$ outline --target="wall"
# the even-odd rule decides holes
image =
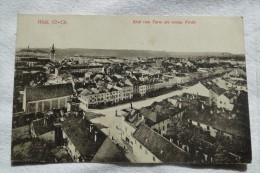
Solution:
[[[133,151],[134,156],[135,156],[140,163],[161,163],[161,161],[155,156],[146,148],[140,143],[136,140],[134,140]]]
[[[65,140],[66,138],[68,142],[66,147],[67,147],[69,153],[74,161],[76,162],[80,161],[77,159],[80,157],[80,153],[76,150],[76,148],[69,138],[63,130],[63,137]]]
[[[167,133],[169,122],[170,124],[170,119],[165,119],[167,120],[161,121],[161,122],[156,124],[151,127],[151,129],[157,129],[159,131],[160,129],[161,133],[159,134],[164,135]]]
[[[65,97],[61,97],[52,99],[41,100],[32,102],[28,102],[26,106],[26,113],[32,113],[41,112],[45,112],[51,110],[52,108],[56,108],[58,109],[63,107],[67,107],[67,102],[70,98],[70,96],[63,96]]]
[[[217,98],[217,107],[220,108],[224,108],[231,111],[233,109],[234,105],[230,103],[230,101],[226,96],[222,95],[218,97]]]
[[[54,130],[49,132],[48,132],[38,136],[40,138],[46,140],[55,141],[55,131]]]
[[[132,150],[135,138],[134,140],[133,135],[133,134],[136,130],[136,128],[132,126],[127,122],[126,121],[122,121],[121,129],[122,131],[122,138],[125,142],[129,144],[128,148],[129,146],[130,148],[128,149],[131,149]],[[126,136],[129,140],[129,142],[126,141]]]
[[[198,126],[198,122],[193,120],[190,121],[192,121],[192,125],[199,127],[200,127],[205,131],[209,131],[211,136],[214,137],[216,137],[216,135],[218,131],[219,130],[217,130],[211,126],[205,125],[207,124],[199,123],[199,124]]]

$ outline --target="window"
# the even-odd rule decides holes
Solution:
[[[156,161],[155,156],[153,156],[153,161]]]
[[[140,149],[142,149],[142,145],[140,143]]]
[[[207,126],[207,130],[210,130],[210,128],[211,127]]]
[[[200,126],[200,123],[197,123],[198,126]]]
[[[126,142],[129,143],[129,138],[126,137]]]
[[[222,104],[222,101],[220,101],[220,104]]]
[[[162,128],[164,132],[165,128],[165,127],[163,126]]]

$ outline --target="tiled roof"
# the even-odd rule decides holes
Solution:
[[[78,152],[79,150],[79,152],[86,162],[87,161],[91,161],[94,156],[101,146],[106,138],[106,136],[99,130],[94,126],[92,127],[94,128],[91,133],[90,130],[90,123],[87,119],[82,119],[82,116],[76,116],[78,117],[72,116],[68,116],[62,124],[62,129],[66,134],[69,138],[75,147]],[[97,131],[97,140],[95,143],[94,138],[94,132]]]
[[[218,116],[213,114],[213,115],[208,114],[202,115],[203,114],[199,114],[197,115],[192,117],[191,119],[197,122],[198,122],[214,127],[214,128],[227,133],[237,136],[245,137],[248,136],[248,126],[234,119],[229,119]]]
[[[227,93],[224,93],[224,97],[225,96],[229,99],[233,99],[231,98],[235,97],[235,94],[234,94],[230,92],[229,93],[225,92]]]
[[[30,87],[26,88],[26,101],[29,102],[40,100],[43,100],[55,98],[66,96],[69,96],[73,94],[73,87],[71,83],[66,83],[68,84],[61,84],[44,86],[36,87]]]
[[[123,150],[119,148],[119,146],[115,144],[108,136],[105,141],[103,143],[99,149],[91,162],[109,162],[129,162],[125,156]]]
[[[83,90],[80,95],[85,96],[87,96],[93,94],[93,92],[87,89],[83,89]]]
[[[47,119],[46,117],[45,121],[43,117],[42,119],[36,120],[35,120],[32,122],[34,130],[36,134],[37,135],[41,135],[48,132],[53,131],[55,127],[54,126],[51,120],[52,119]]]
[[[235,69],[228,74],[230,75],[232,75],[236,76],[237,75],[241,75],[246,76],[246,72],[243,70],[238,68],[236,69]]]
[[[151,121],[155,123],[157,120],[157,115],[154,111],[153,113],[150,109],[143,107],[145,108],[142,108],[139,110],[142,115],[146,118],[151,120]]]
[[[226,90],[219,87],[217,85],[213,85],[215,86],[212,86],[212,90],[218,95],[220,95],[224,93],[225,91]]]
[[[147,126],[143,124],[141,124],[134,133],[133,135],[136,140],[137,140],[146,148],[160,160],[160,161],[165,162],[185,162],[187,159],[187,154],[182,150],[172,143],[162,136],[157,133],[153,130]]]
[[[225,90],[217,86],[215,83],[211,82],[203,82],[203,84],[207,89],[211,90],[218,95],[220,95],[224,93],[225,91]]]

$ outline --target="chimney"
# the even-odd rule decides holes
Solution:
[[[196,152],[196,156],[198,156],[199,151],[195,150]]]
[[[141,115],[141,120],[144,121],[144,115]]]
[[[210,110],[210,114],[213,114],[213,112],[214,111]]]
[[[97,140],[97,133],[99,132],[95,131],[94,141],[96,142]]]
[[[57,77],[59,72],[58,69],[59,68],[55,68],[54,76]]]
[[[93,124],[91,122],[90,127],[90,133],[91,133],[93,128]]]
[[[64,116],[64,112],[61,108],[60,112],[61,116]]]
[[[171,137],[170,140],[171,144],[173,141]]]
[[[179,107],[181,110],[182,107],[182,103],[179,103]]]
[[[203,111],[204,109],[204,104],[202,102],[202,106],[201,107]]]
[[[43,124],[46,125],[47,125],[47,121],[45,116],[44,119],[44,120]]]
[[[205,161],[208,161],[208,155],[206,154],[204,154]]]
[[[71,105],[68,101],[67,106],[67,112],[70,113],[71,109]]]

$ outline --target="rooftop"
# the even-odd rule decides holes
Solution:
[[[67,96],[69,96],[73,94],[73,87],[71,83],[67,83],[65,84],[49,85],[45,86],[35,87],[27,87],[26,90],[26,101],[29,102],[41,100],[43,100],[55,98]]]
[[[220,95],[224,93],[225,91],[225,90],[216,85],[214,82],[208,81],[209,82],[204,82],[202,83],[206,88],[210,90],[210,89],[218,95]]]
[[[147,126],[143,124],[141,124],[134,133],[133,136],[136,139],[146,148],[157,157],[160,161],[165,162],[185,162],[187,159],[187,154],[182,150],[172,143],[162,136],[157,133],[153,130]]]
[[[91,161],[103,143],[106,138],[106,136],[99,130],[94,126],[92,132],[90,132],[90,123],[87,119],[83,119],[81,115],[76,117],[74,116],[70,116],[65,118],[65,120],[62,124],[62,128],[71,141],[75,147],[78,152],[79,150],[79,152],[85,161]],[[94,139],[95,131],[97,132],[97,140],[95,143]]]
[[[105,141],[103,143],[99,149],[91,162],[110,162],[129,162],[127,158],[125,157],[124,152],[119,146],[114,143],[113,142],[108,136]]]
[[[34,130],[36,134],[37,135],[41,135],[54,130],[55,128],[51,120],[52,119],[47,118],[43,118],[41,119],[35,120],[32,122]]]
[[[198,114],[195,116],[191,116],[193,117],[189,119],[191,119],[198,122],[214,127],[214,128],[219,130],[236,136],[245,137],[247,136],[248,126],[234,119],[230,119],[219,116],[220,115],[212,114]]]

